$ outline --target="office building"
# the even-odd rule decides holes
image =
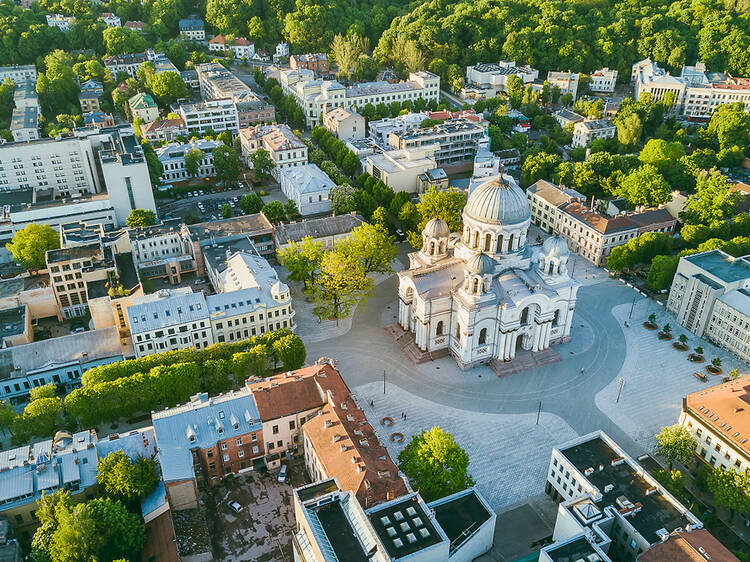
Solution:
[[[39,113],[37,107],[27,106],[23,107],[18,107],[13,110],[11,118],[10,130],[14,141],[19,142],[26,142],[40,138],[39,129]]]
[[[361,83],[346,87],[336,81],[315,79],[312,71],[302,69],[300,70],[283,70],[280,75],[280,82],[285,95],[292,94],[304,112],[308,126],[316,125],[326,111],[330,111],[337,107],[352,108],[361,108],[370,103],[376,106],[380,103],[388,104],[395,101],[402,102],[409,100],[423,99],[428,102],[432,100],[439,101],[440,77],[425,71],[410,73],[409,80],[397,83],[381,82]]]
[[[232,73],[216,62],[196,65],[197,76],[201,95],[203,99],[207,100],[231,98],[235,103],[240,128],[245,128],[257,123],[272,123],[275,119],[275,110],[274,106],[261,100],[255,93]]]
[[[369,121],[368,126],[369,136],[379,145],[383,147],[388,146],[388,140],[391,134],[412,131],[418,129],[423,121],[428,118],[427,113],[409,113],[395,117]]]
[[[200,139],[193,142],[181,143],[177,142],[171,143],[156,149],[156,154],[163,167],[163,173],[160,179],[162,182],[181,181],[191,178],[186,169],[185,155],[192,150],[197,150],[203,153],[202,157],[198,162],[198,169],[195,177],[214,177],[216,172],[213,163],[213,150],[221,146],[222,142]]]
[[[524,85],[529,84],[538,79],[539,71],[528,66],[517,66],[514,61],[501,61],[497,63],[479,63],[473,66],[468,66],[466,70],[466,84],[460,95],[465,98],[483,99],[496,96],[506,91],[506,82],[509,76],[518,76],[522,81]]]
[[[258,125],[240,130],[240,141],[242,155],[246,160],[249,167],[253,167],[251,157],[256,151],[262,148],[267,152],[274,164],[271,174],[279,181],[279,174],[284,169],[307,165],[308,161],[308,148],[287,124],[272,124],[270,125]]]
[[[177,108],[177,112],[185,124],[189,135],[201,136],[209,129],[218,133],[229,131],[233,137],[239,133],[239,124],[236,106],[233,99],[214,99],[192,104],[180,104]]]
[[[134,262],[139,271],[139,276],[151,279],[167,279],[170,284],[181,283],[183,274],[196,272],[195,261],[190,253],[190,246],[183,238],[181,232],[181,218],[165,221],[161,224],[141,228],[131,229],[129,234]]]
[[[155,353],[191,348],[202,349],[214,343],[205,296],[201,293],[192,293],[190,286],[179,289],[161,289],[155,293],[137,298],[126,310],[136,356],[141,357]]]
[[[699,337],[705,337],[750,364],[750,256],[735,258],[717,249],[680,258],[667,303],[667,310],[675,315],[679,324]]]
[[[36,85],[37,77],[37,71],[35,65],[32,64],[28,65],[18,65],[4,66],[0,67],[0,81],[4,81],[5,79],[9,79],[19,85],[29,82]]]
[[[612,121],[605,119],[599,119],[593,120],[585,119],[574,124],[572,141],[571,145],[574,147],[586,147],[595,139],[605,139],[613,138],[616,134],[616,128]]]
[[[388,140],[389,146],[396,150],[406,151],[430,149],[437,166],[449,166],[473,160],[479,148],[489,148],[489,137],[487,133],[487,129],[469,120],[463,119],[454,119],[430,127],[416,129],[406,132],[390,133]]]
[[[341,106],[330,111],[326,111],[323,116],[323,126],[336,136],[339,140],[352,139],[361,139],[365,137],[366,127],[366,122],[364,117],[355,111]]]
[[[300,214],[304,216],[314,214],[329,213],[331,209],[331,204],[329,196],[330,190],[337,185],[314,163],[279,169],[278,178],[281,189],[288,199],[294,201]]]
[[[616,86],[618,74],[618,70],[611,70],[607,67],[594,71],[590,76],[589,90],[594,93],[601,94],[613,94]]]
[[[653,546],[665,541],[675,531],[691,531],[702,527],[700,520],[675,498],[656,480],[606,434],[599,431],[575,439],[553,449],[546,484],[546,491],[559,505],[553,536],[558,554],[545,559],[560,560],[562,542],[583,537],[594,545],[596,553],[604,552],[609,558],[600,557],[596,560],[634,560]]]
[[[178,26],[180,36],[191,41],[202,41],[206,39],[205,30],[205,26],[202,19],[195,17],[188,18],[179,19]]]

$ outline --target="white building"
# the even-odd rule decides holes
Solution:
[[[410,193],[415,193],[419,190],[418,177],[422,174],[438,167],[433,154],[437,147],[433,146],[409,150],[389,150],[381,152],[374,152],[366,157],[365,168],[367,173],[382,181],[395,191],[406,191]]]
[[[552,537],[553,544],[545,548],[539,560],[577,560],[580,555],[578,548],[583,548],[583,560],[636,560],[651,547],[667,540],[673,532],[690,531],[702,528],[702,523],[689,509],[678,501],[645,469],[601,430],[575,439],[553,449],[546,482],[546,491],[558,504],[557,517]],[[582,539],[589,541],[592,548],[586,549],[586,545],[573,545],[570,541]]]
[[[274,164],[272,174],[278,181],[280,170],[306,165],[308,161],[308,148],[294,133],[287,124],[272,124],[270,125],[258,125],[240,130],[240,139],[242,156],[246,159],[248,166],[252,168],[251,156],[261,148],[267,151]]]
[[[231,131],[233,138],[239,131],[239,123],[236,105],[232,99],[213,99],[191,104],[179,104],[178,113],[184,122],[190,135],[196,134],[201,135],[210,128],[217,133],[225,131]]]
[[[553,112],[553,116],[558,124],[564,129],[569,125],[572,124],[574,125],[579,122],[585,120],[585,117],[565,108]]]
[[[37,73],[35,65],[14,65],[12,66],[8,66],[0,67],[0,81],[4,81],[6,78],[11,80],[18,85],[28,82],[35,84],[37,80]]]
[[[75,17],[71,17],[65,16],[61,14],[47,14],[46,17],[47,25],[50,27],[55,27],[59,28],[63,32],[67,31],[71,29],[75,23]]]
[[[240,37],[236,37],[230,42],[222,35],[218,35],[208,41],[209,51],[218,52],[230,51],[235,59],[243,59],[248,60],[252,59],[256,51],[253,43],[249,42],[246,38]]]
[[[509,76],[517,76],[522,80],[524,85],[534,82],[538,77],[539,71],[528,66],[517,66],[514,61],[501,61],[497,63],[479,63],[473,66],[468,66],[466,70],[466,84],[461,93],[462,97],[480,99],[495,97],[498,93],[506,92],[506,83]]]
[[[616,128],[612,121],[605,119],[599,119],[591,120],[587,119],[574,124],[573,135],[571,146],[576,147],[583,147],[587,146],[595,139],[606,139],[613,138],[616,134]]]
[[[634,64],[631,73],[631,80],[634,84],[635,90],[635,98],[640,99],[641,95],[645,93],[650,94],[653,101],[661,101],[665,100],[665,95],[671,94],[674,111],[678,111],[682,106],[685,93],[687,86],[687,81],[680,77],[673,76],[659,66],[649,58]]]
[[[214,343],[206,300],[203,293],[192,293],[190,286],[179,289],[162,289],[152,294],[134,298],[133,303],[126,310],[136,357],[140,358],[150,354],[189,348],[202,349]]]
[[[190,243],[183,238],[180,227],[181,219],[175,218],[158,225],[128,230],[132,250],[133,260],[141,278],[166,278],[173,284],[181,282],[184,273],[196,271],[196,264],[190,252]]]
[[[399,273],[399,309],[398,326],[413,335],[418,354],[452,355],[463,370],[479,364],[512,360],[518,349],[536,352],[548,349],[551,344],[569,341],[578,284],[567,272],[569,250],[566,242],[557,236],[548,239],[542,248],[533,249],[526,243],[531,214],[526,197],[510,176],[498,176],[487,180],[471,192],[463,212],[464,231],[459,238],[452,236],[446,223],[439,219],[430,220],[422,233],[423,245],[420,251],[411,253],[409,269]]]
[[[196,65],[196,71],[202,98],[207,100],[231,98],[235,102],[240,128],[248,127],[256,123],[269,123],[275,120],[275,110],[274,106],[262,100],[245,84],[235,75],[216,62]]]
[[[192,41],[202,41],[206,39],[204,21],[196,17],[190,17],[188,18],[179,19],[178,26],[180,36]]]
[[[720,250],[712,250],[707,252],[681,257],[671,288],[666,309],[675,315],[679,324],[699,337],[705,337],[750,364],[750,256],[735,258]]]
[[[134,53],[130,54],[123,54],[108,56],[103,59],[104,65],[110,72],[114,79],[118,72],[123,72],[132,78],[136,78],[136,74],[141,65],[148,60],[146,53]]]
[[[618,70],[610,70],[609,68],[605,67],[594,72],[590,75],[591,81],[589,85],[589,89],[591,92],[605,94],[613,94],[615,89],[618,75]]]
[[[10,129],[14,141],[19,142],[24,142],[41,138],[39,132],[39,114],[36,106],[26,106],[24,107],[16,107],[12,112]]]
[[[193,149],[199,150],[204,154],[198,164],[198,172],[195,177],[215,176],[216,171],[213,164],[213,150],[223,145],[223,143],[216,141],[210,141],[203,138],[191,143],[171,143],[167,145],[156,149],[156,153],[163,167],[163,173],[160,179],[163,182],[178,181],[190,178],[185,168],[185,155]]]
[[[331,205],[328,192],[336,185],[316,164],[305,164],[280,170],[278,176],[281,189],[285,196],[295,202],[301,215],[306,215],[324,213],[330,213]]]
[[[388,140],[391,134],[396,133],[400,133],[418,129],[423,121],[428,118],[427,113],[408,113],[396,117],[370,121],[368,125],[369,135],[375,142],[384,147],[388,145]]]
[[[109,12],[104,12],[100,14],[100,19],[109,27],[121,27],[121,19],[113,13]]]
[[[549,84],[550,88],[557,86],[561,91],[562,95],[569,94],[573,96],[574,101],[577,97],[577,92],[579,80],[579,74],[567,71],[549,71],[547,77],[547,81]]]
[[[278,62],[281,58],[288,58],[290,55],[290,51],[288,43],[282,42],[276,45],[275,49],[274,58],[274,62]]]
[[[388,143],[393,149],[406,151],[419,150],[434,146],[433,158],[438,166],[445,166],[473,160],[479,150],[484,148],[489,149],[490,141],[486,127],[467,119],[451,119],[451,120],[426,128],[420,128],[405,132],[391,133],[388,138]]]
[[[362,83],[347,87],[336,81],[322,80],[315,79],[313,71],[303,70],[285,70],[280,72],[280,84],[285,95],[292,94],[305,114],[308,126],[316,125],[326,109],[331,110],[337,107],[361,108],[370,103],[376,106],[381,103],[389,104],[394,101],[403,102],[409,100],[414,101],[418,99],[439,101],[440,79],[437,75],[424,71],[410,73],[409,80],[397,83],[381,82]]]
[[[527,188],[526,192],[529,203],[532,223],[538,226],[547,233],[552,234],[558,232],[559,216],[559,208],[564,204],[573,201],[586,202],[586,197],[573,189],[563,189],[545,180],[539,180]]]
[[[352,139],[361,139],[365,137],[366,123],[364,117],[355,111],[343,107],[339,107],[329,111],[325,112],[323,116],[323,126],[336,136],[339,140]]]

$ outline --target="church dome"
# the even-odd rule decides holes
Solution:
[[[498,225],[509,225],[519,223],[530,217],[530,211],[527,199],[523,192],[514,182],[505,180],[501,174],[479,185],[469,196],[464,211],[468,217],[483,223]]]
[[[568,256],[570,252],[567,242],[563,238],[558,235],[555,235],[545,240],[542,249],[542,253],[549,258],[555,257]]]
[[[428,221],[423,231],[424,235],[429,237],[436,238],[446,237],[450,235],[450,230],[447,223],[443,220],[438,218],[434,218]]]
[[[495,265],[494,260],[484,253],[473,254],[467,261],[465,268],[468,274],[473,274],[484,275],[493,273]]]

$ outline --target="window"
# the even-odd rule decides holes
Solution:
[[[272,433],[275,435],[279,433],[279,427],[278,425],[274,425],[272,429]]]
[[[294,430],[295,428],[295,421],[293,420],[289,422],[289,428],[290,430]]]
[[[228,445],[226,443],[222,443],[221,445],[221,449],[223,450],[227,450],[228,449]]]
[[[482,345],[486,343],[487,337],[487,330],[486,328],[482,328],[480,332],[479,339],[479,344]]]
[[[214,452],[210,450],[208,451],[207,452],[207,458],[212,458],[214,453],[212,453]]]
[[[283,441],[279,440],[278,442],[277,440],[277,447],[279,447],[279,448],[283,446]]]
[[[223,457],[224,462],[229,462],[229,454],[224,454]]]
[[[270,450],[274,448],[274,446],[273,442],[268,442],[267,445],[267,449]]]
[[[443,335],[443,325],[444,327],[443,321],[439,321],[437,324],[436,333],[437,336],[439,336]]]
[[[238,457],[240,458],[244,458],[244,452],[243,450],[239,450],[238,453]]]

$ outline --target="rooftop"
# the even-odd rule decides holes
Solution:
[[[585,196],[573,190],[568,189],[564,190],[553,184],[545,180],[539,180],[527,188],[527,193],[532,193],[547,202],[556,207],[573,200],[578,199],[585,201]]]
[[[611,218],[591,210],[577,201],[572,201],[560,205],[560,210],[565,213],[584,223],[597,231],[605,234],[647,227],[651,224],[658,224],[674,220],[665,209],[649,209],[641,212],[624,215],[617,215]]]
[[[721,250],[718,249],[691,255],[682,258],[713,275],[725,283],[730,283],[750,279],[750,256],[746,256],[737,258],[731,256]]]
[[[182,292],[177,290],[161,289],[155,293],[132,299],[133,303],[126,310],[133,335],[178,325],[205,320],[209,316],[205,297],[202,293]]]
[[[14,92],[14,99],[16,102],[26,100],[28,99],[33,100],[37,100],[38,96],[36,92],[35,83],[28,81],[17,86]]]
[[[392,559],[398,559],[438,544],[445,540],[434,525],[429,513],[423,507],[417,494],[411,494],[367,511],[370,522]]]
[[[729,291],[723,295],[721,295],[718,299],[737,311],[742,313],[742,314],[750,316],[750,290],[745,288],[742,288]]]
[[[99,241],[89,243],[65,248],[60,248],[52,250],[48,250],[46,254],[46,260],[47,264],[52,264],[67,261],[98,257],[102,254],[102,248]]]
[[[578,114],[568,109],[563,108],[555,112],[554,117],[573,122],[583,121],[585,119],[584,116]]]
[[[600,119],[596,120],[585,120],[576,122],[576,127],[583,127],[590,131],[596,131],[604,129],[609,129],[614,128],[614,124],[610,120],[606,119]]]
[[[593,434],[590,439],[560,450],[561,454],[601,493],[600,505],[613,507],[620,512],[645,540],[652,544],[660,541],[660,535],[656,532],[664,529],[669,533],[678,528],[684,528],[693,522],[686,515],[687,509],[668,498],[661,489],[653,490],[654,484],[645,478],[645,472],[639,465],[631,466],[626,460],[621,451],[616,451],[598,434]]]
[[[151,95],[146,93],[141,92],[129,98],[129,104],[132,109],[152,108],[157,106]]]
[[[321,381],[329,376],[340,379],[338,372],[329,364],[304,367],[295,371],[274,376],[264,379],[248,379],[246,386],[252,392],[261,420],[267,421],[323,407],[327,400],[324,387]]]
[[[24,107],[17,107],[13,110],[11,120],[10,130],[33,129],[37,129],[39,122],[39,114],[36,106],[26,106]]]
[[[279,169],[279,175],[289,181],[293,190],[300,194],[312,194],[322,192],[327,192],[336,185],[325,172],[324,172],[315,164],[306,164]]]
[[[475,122],[465,119],[454,119],[429,127],[391,133],[404,140],[411,140],[420,138],[438,136],[459,133],[471,133],[476,132],[483,133],[487,130]]]
[[[597,562],[603,560],[588,540],[583,536],[577,536],[571,540],[550,546],[544,552],[551,558],[552,562],[566,562],[582,560],[589,562]]]
[[[367,562],[369,559],[356,534],[353,530],[341,504],[337,502],[333,502],[323,505],[314,511],[338,560],[344,560],[354,562]]]
[[[282,247],[292,241],[299,242],[306,236],[310,236],[316,239],[348,233],[365,222],[362,218],[354,214],[343,214],[334,216],[300,221],[287,224],[279,224],[276,228],[275,232],[277,244]]]
[[[27,305],[25,305],[0,310],[0,348],[7,346],[4,339],[24,333],[26,328]]]
[[[217,239],[228,238],[237,238],[251,236],[273,231],[273,226],[261,213],[215,221],[193,224],[186,227],[192,240],[200,242],[203,245]]]
[[[655,545],[639,557],[639,562],[670,562],[674,561],[691,562],[737,562],[737,558],[718,540],[705,529],[693,529],[695,530],[672,533],[666,541]]]
[[[525,65],[523,66],[518,66],[513,62],[507,61],[503,61],[503,64],[495,63],[479,63],[474,66],[474,70],[484,73],[489,73],[501,75],[509,75],[524,72],[532,72],[535,70],[530,67]]]
[[[450,554],[456,550],[478,530],[486,522],[494,516],[488,505],[481,499],[472,488],[432,502],[428,505],[433,511],[440,526],[450,541]]]

